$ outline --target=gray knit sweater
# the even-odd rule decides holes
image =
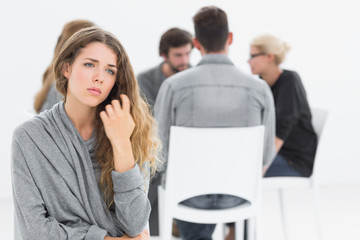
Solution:
[[[94,159],[94,144],[93,137],[85,143],[64,110],[64,105],[61,101],[50,110],[43,113],[17,127],[13,134],[12,151],[12,175],[14,204],[17,223],[22,239],[77,239],[102,240],[105,235],[114,236],[122,236],[124,233],[132,237],[140,234],[147,224],[150,210],[150,206],[147,196],[148,182],[149,168],[145,167],[146,171],[143,175],[137,164],[133,169],[123,173],[113,171],[112,176],[114,192],[114,208],[108,210],[103,199],[99,184],[99,167]]]

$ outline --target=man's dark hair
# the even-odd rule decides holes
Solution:
[[[160,40],[159,49],[159,54],[161,57],[164,53],[167,57],[170,48],[172,47],[176,48],[177,47],[181,47],[188,44],[191,44],[192,49],[193,48],[192,35],[187,31],[177,28],[172,28],[168,30],[167,30],[162,36]]]
[[[227,16],[225,12],[219,8],[214,6],[208,6],[200,9],[193,18],[194,25],[195,29],[195,35],[199,42],[204,47],[207,52],[217,52],[223,50],[225,46],[228,36],[229,30],[228,25]]]

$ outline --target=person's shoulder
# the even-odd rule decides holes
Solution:
[[[160,65],[155,65],[157,66],[152,67],[140,72],[137,76],[137,79],[140,80],[154,76],[158,72],[161,67],[161,63]]]
[[[233,66],[232,69],[232,71],[237,80],[240,80],[239,83],[240,84],[252,89],[260,91],[262,91],[265,89],[269,88],[267,83],[263,80],[255,76],[249,74],[245,72],[239,68],[235,66]]]
[[[293,89],[295,89],[302,85],[300,77],[298,73],[294,71],[284,69],[283,72],[279,78],[278,82],[276,83],[275,88],[282,89],[284,89],[283,88],[288,90]]]
[[[13,140],[20,141],[20,142],[24,139],[25,139],[28,134],[29,136],[29,131],[31,131],[38,128],[38,126],[36,116],[22,123],[15,128],[13,132]]]
[[[300,81],[300,77],[298,73],[295,71],[284,69],[283,68],[282,78],[287,80],[294,81]]]
[[[48,122],[49,114],[50,116],[52,110],[46,110],[37,115],[36,115],[29,119],[25,121],[16,127],[13,132],[13,139],[20,141],[26,138],[26,136],[32,135],[36,134],[36,135],[40,134],[45,131],[49,126],[48,127]]]
[[[183,86],[183,85],[187,86],[189,82],[192,82],[192,79],[198,74],[197,71],[197,67],[194,67],[187,69],[177,73],[167,78],[166,79],[164,82],[165,83],[171,86],[173,87],[171,88],[178,88]]]

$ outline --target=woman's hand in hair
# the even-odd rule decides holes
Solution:
[[[126,235],[124,235],[121,237],[114,237],[116,238],[106,236],[104,239],[105,240],[150,240],[150,236],[149,235],[148,230],[144,229],[142,233],[137,236],[132,238]]]
[[[130,101],[126,95],[122,94],[120,96],[122,103],[122,107],[119,100],[114,100],[104,108],[106,109],[100,113],[100,117],[104,125],[106,135],[110,141],[113,149],[114,159],[114,163],[115,171],[122,172],[129,170],[134,167],[134,163],[135,164],[131,145],[130,138],[135,127],[134,121],[130,113]]]
[[[104,125],[105,131],[108,138],[112,143],[117,143],[120,141],[124,141],[129,140],[135,126],[133,119],[130,113],[130,102],[129,98],[125,95],[121,93],[120,97],[122,101],[122,107],[119,100],[112,100],[111,104],[106,105],[105,110],[100,113],[100,117]]]

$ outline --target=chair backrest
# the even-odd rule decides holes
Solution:
[[[264,126],[237,128],[192,128],[172,126],[170,132],[169,153],[166,178],[166,193],[173,201],[176,204],[188,198],[205,194],[227,194],[241,197],[251,202],[256,200],[257,195],[261,178],[263,153],[264,130]]]
[[[329,114],[327,110],[312,107],[311,109],[312,117],[312,124],[317,135],[317,147],[314,164],[313,169],[312,178],[315,179],[317,178],[318,174],[321,156],[322,142],[322,136],[324,131],[323,131]]]

